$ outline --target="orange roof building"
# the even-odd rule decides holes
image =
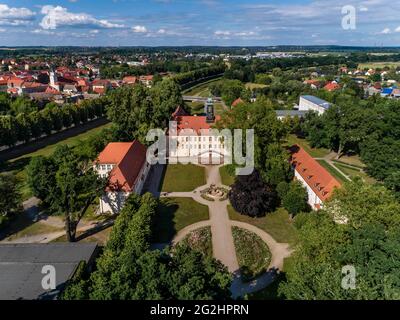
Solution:
[[[232,106],[233,107],[234,107],[241,103],[245,103],[244,102],[240,97],[238,98],[237,99],[233,101]]]
[[[295,172],[295,178],[302,183],[307,190],[308,196],[308,202],[313,209],[317,210],[323,207],[323,202],[330,198],[335,188],[340,188],[341,184],[323,167],[303,149],[297,145],[295,145],[290,148],[291,154],[291,162]]]
[[[99,155],[93,167],[99,175],[104,178],[108,178],[108,183],[104,194],[100,200],[100,213],[110,212],[115,214],[119,212],[130,193],[141,193],[150,168],[149,164],[146,160],[146,154],[147,150],[145,146],[136,140],[132,142],[117,142],[109,143]]]
[[[339,84],[333,81],[331,82],[330,82],[324,86],[324,89],[328,91],[332,91],[339,90],[341,88]]]

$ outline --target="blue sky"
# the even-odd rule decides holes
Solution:
[[[14,0],[10,1],[0,0],[0,46],[35,45],[87,45],[91,46],[144,45],[148,46],[171,45],[236,45],[240,46],[289,44],[296,45],[343,45],[400,46],[400,1],[378,0],[296,0],[278,1],[256,0],[113,0]],[[356,14],[356,28],[352,30],[344,30],[341,24],[343,16],[342,8],[347,5],[353,6]]]

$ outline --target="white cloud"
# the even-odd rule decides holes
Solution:
[[[5,4],[0,4],[0,25],[11,25],[16,26],[20,25],[27,24],[34,18],[35,14],[34,12],[29,9],[21,7],[22,8],[10,7]]]
[[[362,6],[359,7],[360,12],[367,12],[369,10],[368,7]]]
[[[229,31],[224,31],[218,30],[213,33],[217,36],[228,36],[232,33]]]
[[[99,30],[95,29],[94,30],[90,30],[89,33],[92,34],[98,34],[99,32]]]
[[[396,32],[400,32],[400,26],[396,28],[395,31]]]
[[[165,34],[166,32],[166,30],[164,29],[160,29],[156,32],[159,34]]]
[[[51,35],[55,34],[55,32],[47,30],[40,29],[36,29],[32,31],[31,32],[31,33],[45,35]]]
[[[145,33],[147,32],[147,28],[144,26],[137,25],[137,26],[132,27],[133,32],[138,33]]]
[[[0,33],[5,32],[6,32],[6,29],[4,28],[0,28]]]
[[[384,29],[379,33],[384,34],[390,34],[391,32],[390,28],[386,28]]]
[[[40,23],[41,28],[48,30],[51,29],[56,29],[57,27],[68,26],[93,26],[101,28],[120,28],[124,25],[116,24],[112,23],[107,20],[101,19],[97,19],[89,14],[83,13],[73,13],[69,12],[66,8],[59,6],[46,5],[42,7],[41,13],[45,15]]]

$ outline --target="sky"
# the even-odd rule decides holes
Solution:
[[[239,46],[304,45],[396,46],[400,46],[400,1],[393,0],[271,0],[91,0],[0,0],[0,46],[53,46],[57,45],[98,46],[174,46],[197,45]],[[342,20],[351,23],[351,29],[343,25]]]

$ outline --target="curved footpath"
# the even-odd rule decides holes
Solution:
[[[207,201],[201,197],[200,191],[208,187],[212,184],[218,186],[222,186],[219,170],[220,166],[205,166],[207,180],[207,184],[197,188],[191,192],[179,192],[161,193],[160,197],[189,197],[200,203],[209,206],[209,211],[210,219],[206,221],[201,221],[186,227],[179,231],[172,241],[173,245],[182,240],[190,233],[197,229],[211,225],[213,256],[227,266],[228,270],[233,273],[234,279],[231,287],[232,297],[237,298],[260,290],[271,284],[274,280],[278,270],[282,270],[284,259],[290,255],[291,251],[288,243],[278,243],[265,231],[247,223],[230,220],[227,208],[228,201]],[[232,232],[232,226],[240,227],[256,234],[267,244],[271,252],[271,261],[268,271],[250,282],[243,282],[241,278]]]

